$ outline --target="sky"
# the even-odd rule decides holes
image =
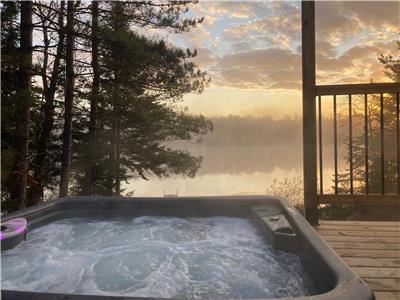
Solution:
[[[195,60],[199,67],[207,71],[212,80],[209,86],[201,95],[187,94],[179,105],[188,107],[190,111],[208,116],[223,115],[234,115],[269,116],[277,119],[301,116],[301,20],[300,1],[201,1],[197,4],[191,5],[187,16],[205,17],[203,23],[187,33],[179,34],[168,33],[168,39],[177,46],[198,50],[198,55]],[[400,52],[396,42],[400,36],[400,2],[366,1],[317,1],[316,6],[316,42],[317,84],[364,83],[389,81],[384,75],[382,66],[378,60],[379,54],[399,56]]]

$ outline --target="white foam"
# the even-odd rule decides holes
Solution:
[[[27,240],[15,248],[4,252],[2,256],[2,289],[49,292],[150,297],[203,299],[208,298],[261,298],[310,295],[314,289],[297,256],[287,253],[274,251],[248,219],[221,217],[195,218],[182,218],[145,216],[131,219],[94,220],[90,219],[70,219],[54,222],[30,232]]]

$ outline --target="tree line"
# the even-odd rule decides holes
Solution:
[[[64,197],[70,195],[121,195],[123,182],[133,177],[147,178],[149,174],[164,176],[174,174],[195,175],[201,164],[202,158],[194,156],[187,151],[168,146],[172,140],[191,140],[212,130],[212,122],[201,115],[195,115],[174,105],[185,93],[201,93],[210,80],[206,73],[198,68],[194,62],[197,51],[179,48],[162,38],[139,33],[155,29],[178,33],[186,32],[202,22],[202,18],[184,17],[192,1],[179,1],[141,1],[123,2],[101,1],[40,1],[2,2],[1,11],[2,132],[1,161],[2,209],[10,211],[36,204],[48,197],[47,193]]]

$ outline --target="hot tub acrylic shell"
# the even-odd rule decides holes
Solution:
[[[2,222],[21,217],[28,219],[28,236],[29,231],[56,220],[74,217],[116,217],[123,216],[162,215],[188,217],[217,216],[229,216],[248,217],[252,218],[271,243],[278,249],[292,252],[298,254],[317,290],[318,294],[310,296],[290,298],[279,298],[275,299],[322,300],[371,300],[375,298],[368,286],[355,274],[346,265],[320,237],[297,210],[286,200],[278,197],[258,196],[220,196],[216,197],[186,197],[172,198],[150,197],[143,198],[105,197],[76,197],[57,199],[10,214],[2,218]],[[120,296],[87,295],[17,291],[13,290],[2,290],[2,300],[89,300],[122,299],[126,300],[151,299],[157,298],[145,298]],[[271,227],[267,224],[269,220],[275,221],[275,215],[272,220],[265,210],[269,207],[283,219],[290,228],[290,235],[283,231],[275,236]]]

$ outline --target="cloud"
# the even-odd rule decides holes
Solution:
[[[370,1],[366,2],[356,1],[320,1],[316,3],[316,26],[317,40],[325,42],[327,41],[336,46],[342,44],[346,39],[359,38],[365,35],[369,35],[375,32],[375,39],[384,33],[382,37],[386,39],[394,34],[398,33],[400,25],[400,2],[391,1]]]
[[[211,49],[216,47],[217,45],[217,40],[213,38],[211,32],[205,28],[204,24],[200,24],[196,26],[198,27],[192,29],[191,31],[178,34],[174,34],[174,39],[179,40],[187,46],[187,47],[192,48],[207,48]]]
[[[262,41],[268,46],[284,46],[289,47],[291,42],[297,40],[299,43],[300,35],[300,10],[297,3],[287,2],[272,2],[264,4],[263,11],[268,12],[263,15],[262,18],[254,18],[247,22],[234,25],[229,27],[224,30],[224,36],[227,41],[236,42],[245,40]]]
[[[233,65],[237,64],[241,67],[251,67],[267,69],[268,68],[281,68],[285,65],[287,65],[286,67],[298,62],[299,56],[288,49],[276,48],[268,48],[266,49],[258,49],[250,51],[237,53],[225,56],[221,59],[220,64],[223,67],[230,67]]]
[[[336,48],[330,43],[326,41],[321,41],[316,44],[316,54],[319,55],[325,56],[332,57],[336,55]],[[301,52],[301,49],[300,50]]]
[[[247,88],[298,88],[300,77],[300,65],[301,59],[299,55],[288,49],[276,48],[270,48],[266,49],[259,49],[227,55],[219,58],[217,66],[221,76],[221,80],[217,84],[228,86]]]
[[[207,69],[212,78],[213,84],[218,86],[251,89],[301,89],[301,14],[300,3],[285,1],[259,2],[233,1],[201,2],[193,6],[195,14],[212,20],[181,36],[188,46],[198,48],[199,56],[195,59],[200,66]],[[317,43],[316,47],[317,75],[317,82],[321,84],[351,83],[369,82],[372,78],[375,82],[388,80],[384,77],[382,65],[377,61],[380,53],[396,55],[397,48],[394,41],[398,39],[399,23],[399,2],[381,2],[321,1],[316,3],[316,17]]]
[[[358,19],[354,17],[351,11],[346,11],[343,7],[343,2],[322,1],[316,3],[315,9],[316,35],[318,41],[328,42],[336,46],[344,39],[353,36],[362,29],[361,25]]]
[[[236,42],[231,44],[232,50],[235,52],[239,52],[246,51],[252,48],[254,44],[248,41],[243,41],[245,42]]]
[[[343,10],[351,12],[355,16],[357,17],[360,23],[363,27],[367,26],[369,30],[375,29],[378,30],[382,30],[382,27],[387,27],[396,28],[396,32],[399,30],[400,22],[400,2],[396,1],[372,1],[367,3],[363,2],[355,1],[346,1],[341,3],[343,8]]]
[[[242,88],[279,89],[301,89],[301,55],[287,48],[268,48],[266,49],[256,49],[248,51],[244,51],[215,58],[212,70],[216,77],[213,83],[222,86]],[[388,81],[383,72],[383,67],[377,58],[382,54],[393,54],[398,51],[396,41],[391,41],[386,43],[375,43],[368,45],[358,45],[350,48],[340,55],[336,55],[333,46],[328,43],[323,43],[316,57],[317,67],[317,84],[353,83],[368,82],[373,79],[376,82],[383,82]]]
[[[366,45],[357,45],[345,51],[342,55],[336,56],[330,55],[331,52],[320,51],[317,55],[316,59],[317,65],[317,83],[353,83],[368,82],[371,80],[378,82],[384,82],[389,80],[384,75],[382,64],[379,62],[378,58],[381,54],[386,55],[390,54],[394,55],[399,52],[397,44],[394,40],[387,42],[377,42]]]
[[[190,8],[197,13],[220,17],[224,15],[227,15],[234,18],[244,19],[256,16],[263,12],[259,9],[265,5],[260,1],[201,1],[196,5],[194,5]]]
[[[207,68],[208,66],[213,64],[216,60],[216,59],[211,50],[207,48],[197,48],[197,55],[194,60],[197,65],[201,68]]]

